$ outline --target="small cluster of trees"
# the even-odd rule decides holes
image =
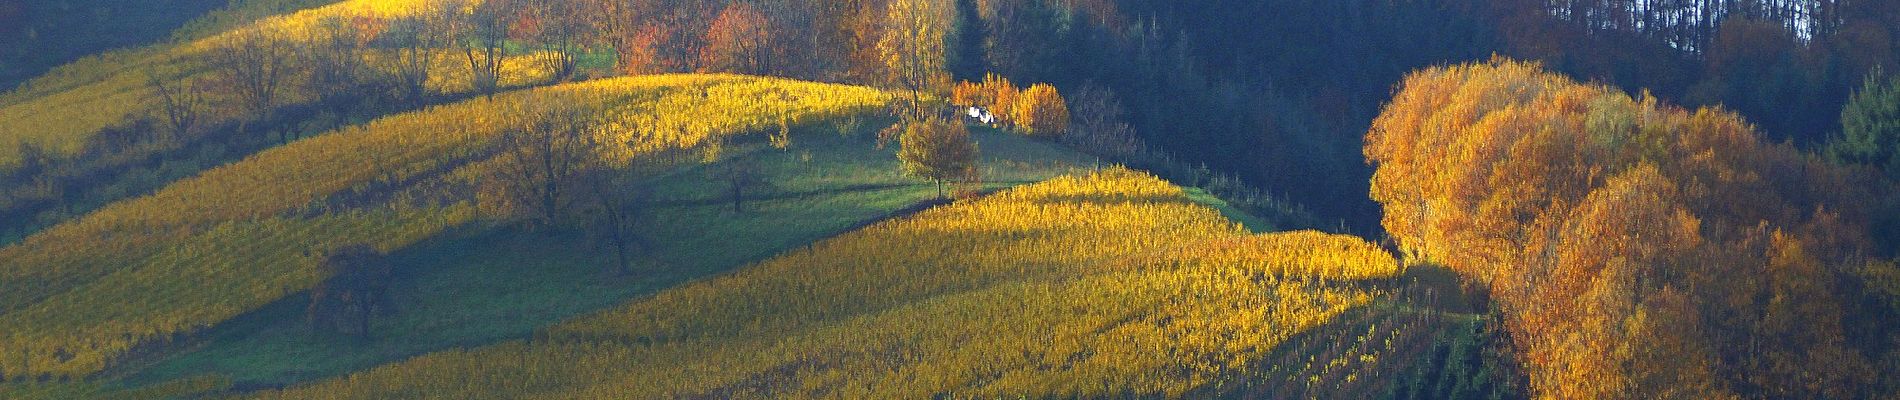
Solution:
[[[1070,114],[1068,103],[1053,85],[1041,83],[1022,89],[1017,88],[1007,78],[989,73],[982,82],[961,82],[951,90],[951,104],[963,107],[976,107],[986,110],[996,117],[998,123],[1010,126],[1027,135],[1048,138],[1059,138],[1069,130]]]

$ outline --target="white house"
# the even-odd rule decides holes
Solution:
[[[996,120],[995,116],[980,107],[973,106],[968,108],[966,114],[972,119],[980,122],[984,124],[994,124]]]

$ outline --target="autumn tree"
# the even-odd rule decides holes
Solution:
[[[838,15],[825,15],[833,5],[823,1],[772,1],[755,3],[772,28],[773,33],[765,51],[770,60],[769,74],[808,80],[839,81],[847,66],[846,53],[834,48],[842,45],[845,41],[830,35],[835,32]]]
[[[298,64],[292,42],[280,32],[264,29],[244,29],[233,33],[217,41],[213,50],[206,52],[203,60],[220,88],[231,97],[230,101],[243,116],[240,120],[239,131],[245,131],[246,123],[255,120],[270,120],[281,99],[283,86],[296,76]]]
[[[962,124],[937,120],[907,123],[899,139],[900,146],[898,156],[903,171],[906,175],[932,180],[936,185],[939,198],[945,197],[943,185],[946,181],[970,179],[975,178],[978,153],[978,145],[970,136],[970,132]]]
[[[962,106],[977,107],[985,109],[1002,122],[1009,122],[1020,91],[1009,79],[990,72],[981,82],[961,82],[952,88],[951,104]]]
[[[1882,78],[1878,71],[1868,75],[1841,113],[1843,131],[1827,148],[1828,154],[1835,160],[1869,165],[1881,169],[1891,178],[1900,176],[1900,76]]]
[[[1370,195],[1384,206],[1384,227],[1411,257],[1443,264],[1464,276],[1475,292],[1488,295],[1501,315],[1536,396],[1561,398],[1744,397],[1832,398],[1865,396],[1876,378],[1869,360],[1889,357],[1887,348],[1852,341],[1845,322],[1868,314],[1858,276],[1871,241],[1866,223],[1875,180],[1818,162],[1789,146],[1764,142],[1754,127],[1732,113],[1711,109],[1690,111],[1602,86],[1579,84],[1526,63],[1495,59],[1488,63],[1432,68],[1409,75],[1367,133],[1364,155],[1376,166]],[[1886,333],[1862,334],[1887,340]]]
[[[628,33],[626,38],[620,40],[616,48],[618,67],[621,73],[633,75],[660,73],[678,70],[681,63],[669,57],[664,48],[672,35],[672,28],[661,24],[645,24]]]
[[[976,106],[981,103],[981,98],[984,94],[979,83],[967,81],[961,81],[951,88],[951,104],[959,106],[970,107]]]
[[[736,2],[727,6],[713,21],[705,37],[705,45],[699,56],[699,69],[706,72],[729,72],[747,74],[763,74],[772,72],[773,50],[773,27],[767,17],[748,2]]]
[[[310,289],[310,300],[306,310],[306,317],[312,329],[318,332],[331,332],[367,338],[371,336],[371,317],[377,313],[386,313],[393,309],[390,286],[393,270],[385,255],[370,246],[358,244],[330,250],[323,258],[321,266],[329,277]]]
[[[1010,111],[1011,119],[1021,131],[1032,136],[1055,138],[1059,137],[1067,131],[1070,120],[1069,109],[1066,102],[1051,84],[1036,84],[1023,91],[1019,99],[1015,100]]]
[[[945,89],[951,79],[947,69],[945,38],[951,33],[954,9],[949,0],[891,0],[887,6],[883,34],[876,45],[885,70],[887,83],[909,93],[908,112],[912,118],[922,118],[929,112],[923,104],[924,93]]]

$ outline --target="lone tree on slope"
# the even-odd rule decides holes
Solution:
[[[971,139],[969,131],[961,124],[937,120],[909,123],[899,139],[900,147],[898,154],[903,172],[909,175],[932,180],[936,183],[939,198],[944,197],[943,184],[947,180],[966,179],[974,176],[977,156],[979,151],[977,144]]]

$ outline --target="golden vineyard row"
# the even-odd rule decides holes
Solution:
[[[1350,285],[1332,285],[1314,275],[1333,274],[1336,279],[1395,277],[1401,268],[1381,249],[1351,237],[1302,232],[1250,236],[1214,210],[1192,203],[1181,190],[1146,174],[1117,168],[1082,177],[1064,177],[882,223],[759,263],[737,273],[684,286],[610,310],[547,328],[533,339],[427,355],[334,380],[258,396],[265,398],[387,398],[425,395],[458,398],[606,398],[739,397],[743,398],[1089,397],[1132,395],[1181,396],[1216,389],[1251,370],[1281,341],[1370,300],[1373,292]],[[1202,249],[1214,249],[1188,263],[1173,258]]]

